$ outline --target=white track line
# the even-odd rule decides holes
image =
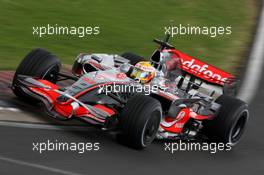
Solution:
[[[6,111],[17,112],[21,112],[21,110],[17,108],[11,107],[1,107],[0,105],[0,111]]]
[[[250,103],[256,93],[258,87],[261,79],[262,70],[264,55],[264,8],[262,7],[261,15],[259,19],[259,24],[255,38],[255,40],[251,51],[248,64],[246,69],[246,73],[243,82],[242,86],[239,92],[238,97],[239,98],[249,103]]]
[[[64,126],[58,125],[43,124],[31,123],[26,123],[16,122],[4,121],[0,121],[0,126],[4,126],[13,127],[21,128],[38,129],[50,130],[71,131],[86,131],[92,128],[93,127],[87,126],[72,126],[62,125]]]
[[[17,112],[21,112],[21,110],[15,107],[9,106],[11,105],[6,102],[2,100],[0,100],[0,111],[6,111]]]
[[[19,165],[26,166],[33,168],[44,170],[49,172],[65,175],[82,175],[80,174],[76,173],[63,170],[51,167],[46,166],[33,163],[31,163],[19,160],[9,158],[1,156],[0,155],[0,160],[11,163]]]

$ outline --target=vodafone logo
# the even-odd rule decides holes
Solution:
[[[183,68],[183,70],[185,70],[190,73],[196,74],[201,78],[209,79],[217,81],[225,82],[227,79],[227,75],[225,75],[223,76],[222,74],[226,73],[201,62],[200,64],[195,62],[197,62],[197,60],[193,59],[189,60],[185,60],[181,59],[182,64]],[[217,73],[218,72],[220,73]]]

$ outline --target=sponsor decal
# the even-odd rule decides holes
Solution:
[[[125,79],[127,77],[126,74],[122,73],[119,73],[115,76],[119,79]]]
[[[96,79],[100,80],[104,80],[105,79],[101,74],[97,74],[96,77]]]
[[[87,77],[84,77],[81,79],[89,84],[95,84],[96,82],[92,80]]]
[[[151,66],[149,62],[140,62],[142,63],[138,63],[134,66],[144,71],[151,72],[156,71],[156,69],[152,66]]]
[[[201,62],[200,63],[196,60],[195,59],[187,60],[181,59],[182,65],[183,66],[183,70],[185,70],[191,73],[196,74],[202,78],[209,79],[216,81],[225,82],[229,76],[227,73],[221,71],[216,69],[211,66]]]
[[[185,123],[176,123],[175,126],[175,128],[183,128],[184,124]]]

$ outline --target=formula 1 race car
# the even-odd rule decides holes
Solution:
[[[28,103],[38,103],[42,105],[49,116],[61,120],[67,120],[77,118],[106,130],[115,131],[118,142],[137,149],[146,148],[155,138],[162,139],[190,139],[194,140],[202,138],[210,142],[227,143],[233,146],[238,143],[244,131],[249,115],[247,104],[235,97],[237,82],[234,76],[177,50],[168,43],[169,35],[163,40],[153,39],[159,46],[147,62],[143,57],[127,52],[121,55],[99,54],[88,54],[82,53],[78,55],[72,67],[72,75],[60,71],[61,63],[57,57],[44,49],[34,49],[25,57],[18,67],[14,76],[12,84],[12,89],[16,96]],[[72,80],[71,86],[61,87],[59,82],[66,80]]]

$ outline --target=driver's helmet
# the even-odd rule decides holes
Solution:
[[[150,62],[146,61],[140,61],[142,62],[138,62],[133,69],[133,70],[130,76],[135,79],[139,80],[142,83],[147,83],[152,80],[152,79],[156,74],[156,69],[152,66]]]

